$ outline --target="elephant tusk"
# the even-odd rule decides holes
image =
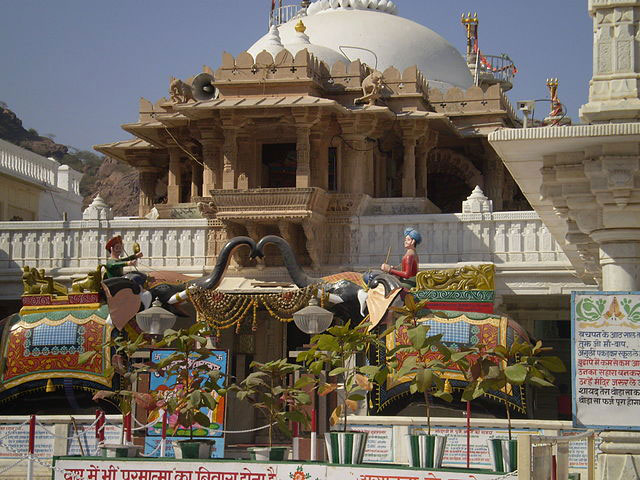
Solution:
[[[168,301],[167,303],[170,304],[176,304],[181,303],[187,300],[188,300],[188,291],[191,289],[195,288],[194,284],[186,289],[173,295]]]

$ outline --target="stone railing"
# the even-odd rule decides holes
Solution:
[[[207,235],[207,219],[166,220],[127,220],[117,219],[108,221],[32,222],[0,222],[0,284],[4,281],[12,284],[14,290],[19,283],[20,269],[25,266],[45,269],[57,279],[63,279],[87,273],[106,261],[105,243],[114,235],[122,235],[126,251],[130,254],[133,242],[138,242],[144,256],[137,262],[139,271],[162,270],[176,271],[187,274],[200,274],[204,271]],[[14,297],[17,292],[1,289],[0,298]]]
[[[531,211],[516,212],[416,215],[368,216],[359,217],[357,235],[357,250],[354,263],[361,266],[379,265],[385,260],[388,249],[391,247],[390,263],[397,263],[404,253],[403,244],[403,231],[405,227],[412,226],[422,233],[423,241],[418,250],[421,264],[449,264],[461,262],[491,262],[497,264],[543,264],[570,267],[570,263],[561,248],[535,212]]]
[[[67,191],[75,194],[79,194],[79,185],[81,174],[64,165],[60,165],[57,161],[39,155],[19,147],[3,140],[0,140],[0,172],[30,182]]]

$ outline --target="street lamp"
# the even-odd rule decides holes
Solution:
[[[331,324],[333,319],[333,313],[319,306],[317,300],[314,295],[309,301],[309,305],[293,314],[294,321],[297,327],[302,331],[310,335],[315,335],[325,331]]]
[[[309,305],[293,314],[294,321],[297,327],[302,331],[310,335],[315,335],[323,332],[331,325],[333,318],[333,313],[319,306],[316,297],[314,296],[309,300]],[[312,409],[312,422],[310,448],[310,458],[312,461],[316,460],[317,443],[316,402],[314,397]]]
[[[162,304],[159,299],[155,299],[150,308],[136,314],[136,320],[143,332],[153,335],[162,335],[166,329],[172,328],[176,321],[176,315],[162,308]]]

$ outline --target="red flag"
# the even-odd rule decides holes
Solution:
[[[271,10],[272,12],[275,8],[275,6],[276,0],[272,0]]]

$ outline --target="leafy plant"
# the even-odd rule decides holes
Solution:
[[[158,414],[161,409],[166,411],[168,415],[177,416],[177,424],[189,428],[189,438],[193,439],[194,426],[199,425],[206,428],[210,427],[211,423],[209,416],[204,413],[202,409],[209,409],[213,411],[217,406],[219,397],[225,394],[225,388],[220,384],[224,374],[218,370],[212,370],[210,364],[206,360],[212,354],[206,346],[207,342],[208,327],[200,323],[196,323],[187,329],[175,330],[169,329],[165,330],[163,337],[154,347],[167,348],[176,351],[156,362],[151,361],[148,365],[139,366],[137,372],[150,371],[163,376],[168,379],[175,379],[173,384],[166,386],[170,388],[153,392],[155,403],[153,414]]]
[[[132,391],[133,382],[137,374],[136,368],[132,368],[131,359],[134,353],[148,346],[146,340],[143,335],[139,335],[135,339],[131,339],[121,334],[111,339],[97,349],[84,352],[79,356],[79,364],[84,364],[92,361],[98,356],[102,356],[104,347],[113,352],[111,359],[111,366],[105,370],[105,376],[112,381],[116,373],[120,379],[120,388],[116,390],[101,390],[96,392],[93,397],[94,401],[110,399],[115,399],[117,406],[124,417],[132,411],[132,406],[134,402],[148,410],[153,408],[154,404],[153,397],[149,394]]]
[[[427,425],[427,434],[431,435],[430,411],[432,395],[448,402],[452,401],[452,396],[442,375],[456,361],[468,354],[454,353],[441,341],[442,334],[428,336],[430,326],[418,323],[418,314],[425,306],[427,300],[416,303],[412,295],[406,295],[404,306],[390,308],[399,315],[396,320],[396,335],[406,338],[407,343],[398,344],[395,348],[387,353],[387,360],[394,379],[410,377],[409,391],[413,394],[422,392],[425,402]]]
[[[380,383],[385,380],[388,370],[387,365],[375,366],[356,366],[356,355],[367,351],[371,346],[381,345],[381,337],[368,331],[369,323],[363,323],[352,328],[349,322],[342,326],[333,326],[325,332],[312,337],[310,349],[299,354],[297,360],[306,363],[313,375],[320,376],[327,364],[330,369],[329,376],[341,378],[344,391],[342,401],[334,410],[331,416],[333,425],[342,417],[343,431],[347,431],[347,415],[349,411],[355,411],[359,401],[364,400],[363,391],[370,391],[373,386],[372,380]],[[318,386],[318,395],[327,395],[338,388],[338,383],[319,381]]]
[[[302,368],[302,366],[289,363],[283,359],[262,363],[253,361],[249,366],[254,370],[243,381],[238,384],[231,386],[229,390],[235,391],[238,399],[248,401],[265,415],[269,426],[269,447],[273,446],[273,427],[275,423],[286,436],[291,437],[291,432],[288,426],[288,421],[293,421],[308,425],[309,417],[304,407],[311,403],[309,394],[303,389],[314,381],[308,376],[301,377],[293,386],[289,386],[287,381],[289,376]]]
[[[466,350],[468,355],[457,362],[469,382],[462,395],[462,399],[468,401],[475,399],[491,390],[495,391],[504,389],[509,386],[523,386],[529,384],[535,387],[553,387],[555,379],[553,373],[561,373],[567,371],[561,359],[555,356],[547,356],[543,353],[552,349],[541,346],[543,342],[539,341],[534,346],[529,343],[522,343],[516,339],[509,349],[501,345],[491,348],[487,348],[482,344]],[[511,419],[508,401],[504,400],[508,422],[509,441],[511,439]]]

